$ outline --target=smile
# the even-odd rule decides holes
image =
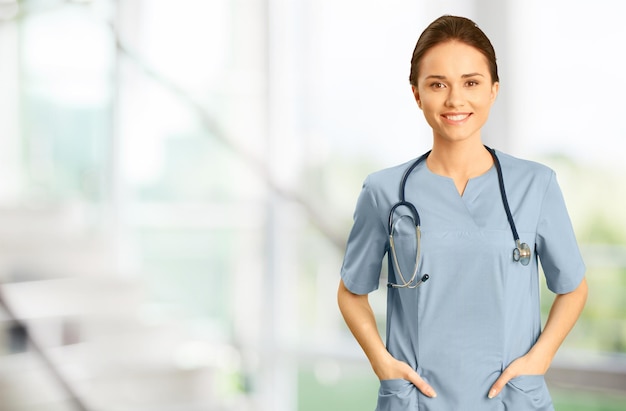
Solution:
[[[450,121],[455,122],[459,122],[464,120],[468,118],[471,114],[472,113],[461,113],[457,114],[444,114],[443,117]]]

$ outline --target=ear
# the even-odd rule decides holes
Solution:
[[[494,82],[491,87],[491,103],[495,102],[496,99],[499,91],[499,82]]]
[[[420,97],[418,88],[416,86],[412,85],[411,86],[412,92],[419,108],[422,109],[422,105]]]

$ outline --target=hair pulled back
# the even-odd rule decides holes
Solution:
[[[423,31],[418,40],[412,56],[409,80],[412,85],[417,87],[417,83],[420,63],[424,55],[428,50],[437,45],[449,41],[459,41],[475,48],[485,56],[487,60],[490,72],[492,82],[499,82],[495,51],[490,41],[483,31],[471,20],[464,17],[445,15],[435,20]]]

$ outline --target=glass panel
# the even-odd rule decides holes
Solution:
[[[103,22],[98,24],[85,18],[85,12],[78,7],[67,7],[29,16],[21,25],[21,108],[24,164],[26,180],[23,189],[23,196],[30,201],[61,202],[76,200],[96,203],[101,201],[107,192],[108,158],[111,154],[109,144],[111,132],[112,77],[114,58],[114,51],[110,31]]]

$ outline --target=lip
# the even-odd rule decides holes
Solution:
[[[445,113],[441,114],[441,116],[445,122],[451,124],[455,125],[462,124],[468,120],[471,117],[472,113],[470,112],[452,112],[448,113]]]

